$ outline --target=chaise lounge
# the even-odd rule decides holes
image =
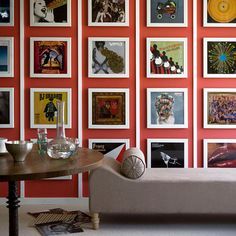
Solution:
[[[91,172],[89,178],[89,188],[90,192],[89,205],[93,223],[93,229],[99,229],[99,213],[119,213],[136,214],[134,213],[147,214],[236,214],[236,171],[233,169],[147,169],[142,177],[134,180],[124,177],[121,173],[120,163],[113,159],[105,157],[103,166]]]

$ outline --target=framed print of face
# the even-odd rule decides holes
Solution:
[[[122,162],[123,158],[123,155],[126,149],[128,149],[130,145],[129,144],[129,139],[89,139],[89,148],[100,152],[106,157],[112,158],[120,162]]]
[[[207,88],[209,89],[204,89],[204,128],[236,128],[236,89],[232,88],[219,88],[221,89]]]
[[[30,26],[37,26],[58,27],[62,27],[71,26],[71,0],[58,0],[60,1],[52,0],[30,0]]]
[[[14,0],[1,0],[0,3],[0,26],[14,26]]]
[[[129,38],[108,38],[100,37],[98,38],[89,38],[89,42],[88,57],[89,57],[88,64],[88,76],[94,78],[129,78]]]
[[[14,88],[0,88],[0,128],[14,128]]]
[[[207,168],[235,168],[236,166],[236,139],[204,139],[204,167]]]
[[[236,52],[235,54],[236,48],[236,39],[232,38],[204,38],[204,77],[209,78],[236,78]]]
[[[147,38],[147,60],[146,64],[147,72],[147,77],[150,78],[187,78],[187,38]]]
[[[187,0],[147,0],[147,26],[150,27],[187,27]]]
[[[56,38],[50,37],[48,38],[30,38],[30,54],[31,58],[30,65],[30,76],[33,78],[37,77],[42,78],[71,78],[71,38]]]
[[[65,115],[64,113],[65,128],[71,128],[71,89],[67,88],[31,88],[30,91],[30,119],[31,121],[30,128],[56,128],[57,114],[56,102],[59,101],[64,101],[65,103]]]
[[[14,77],[14,38],[12,37],[0,37],[0,77]]]
[[[188,168],[188,140],[186,139],[147,139],[147,167],[150,168]]]
[[[203,11],[204,16],[204,20],[203,25],[206,27],[235,27],[236,25],[236,2],[233,0],[203,0],[203,5],[204,13]]]
[[[88,0],[88,25],[91,26],[129,26],[129,1],[127,0],[115,0],[117,1],[109,0]]]
[[[148,88],[147,91],[147,128],[188,128],[188,105],[187,101],[188,101],[187,88],[176,88],[178,89],[172,88]]]
[[[93,89],[89,89],[88,99],[89,101],[89,115],[88,113],[89,121],[89,128],[94,129],[96,128],[101,129],[129,129],[129,89]]]

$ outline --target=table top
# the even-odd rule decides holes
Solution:
[[[35,145],[31,152],[27,156],[25,162],[14,162],[12,156],[8,153],[0,155],[0,181],[8,181],[31,180],[63,176],[76,174],[94,169],[102,165],[103,158],[103,154],[96,151],[85,148],[79,148],[76,154],[66,159],[54,159],[50,158],[47,154],[41,156],[38,152],[36,145]]]

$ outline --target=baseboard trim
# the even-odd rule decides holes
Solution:
[[[20,202],[20,205],[56,205],[62,205],[79,204],[79,202],[84,201],[88,201],[88,197],[84,197],[82,198],[19,198]],[[0,205],[6,205],[7,198],[0,198]]]

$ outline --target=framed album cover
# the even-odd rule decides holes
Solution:
[[[37,77],[40,78],[71,78],[71,38],[49,37],[34,37],[30,39],[30,76],[33,78]]]
[[[150,168],[188,168],[188,140],[186,139],[147,139],[147,167]]]
[[[12,37],[0,37],[0,77],[14,77],[14,38]]]
[[[14,0],[1,0],[0,3],[0,27],[3,26],[14,26]]]
[[[235,15],[236,9],[236,4],[235,0],[203,0],[203,13],[204,17],[203,24],[206,27],[235,27],[236,25],[236,13]]]
[[[64,101],[65,103],[65,115],[64,113],[65,128],[71,128],[71,104],[72,106],[71,99],[71,93],[72,93],[70,88],[31,88],[30,91],[30,122],[31,120],[30,128],[56,128],[57,114],[56,102],[59,101]]]
[[[146,50],[147,52],[147,60],[146,64],[147,72],[147,77],[150,78],[187,78],[188,73],[187,72],[187,38],[147,38],[146,42],[147,46]]]
[[[148,88],[147,91],[147,128],[188,128],[188,97],[187,88]]]
[[[223,128],[221,129],[228,128],[236,128],[236,89],[234,88],[206,88],[208,89],[204,89],[204,128],[219,128],[217,129]]]
[[[129,26],[129,0],[115,0],[117,1],[109,0],[88,0],[88,25],[91,26],[113,26],[111,27],[118,26]]]
[[[236,62],[235,64],[236,56],[236,38],[204,38],[204,72],[204,77],[207,78],[236,78]]]
[[[37,26],[58,27],[62,27],[71,26],[71,0],[56,0],[58,1],[52,0],[30,0],[30,26]]]
[[[129,129],[129,89],[108,88],[100,89],[92,88],[88,90],[89,109],[88,113],[89,123],[89,128],[94,129]]]
[[[0,128],[14,128],[14,88],[5,88],[1,87],[0,90]]]
[[[188,0],[147,0],[147,26],[150,27],[187,27],[188,24],[187,13],[188,6],[187,5]]]
[[[236,166],[236,139],[204,139],[204,167],[207,168],[235,168]]]
[[[88,76],[94,78],[129,78],[129,38],[109,38],[99,37],[97,38],[89,38],[88,47]]]
[[[122,162],[123,158],[123,155],[126,149],[127,149],[131,146],[130,145],[129,139],[89,139],[89,148],[100,152],[106,157],[112,158],[120,162]]]

